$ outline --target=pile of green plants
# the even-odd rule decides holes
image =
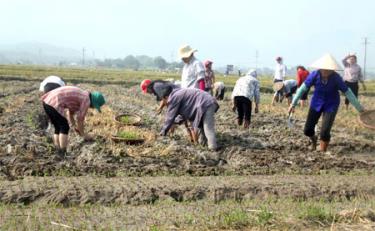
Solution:
[[[117,134],[118,137],[121,138],[131,140],[135,140],[142,139],[142,137],[139,133],[132,131],[119,131]]]

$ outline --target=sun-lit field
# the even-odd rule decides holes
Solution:
[[[229,89],[216,115],[217,140],[224,148],[217,153],[228,163],[218,165],[211,159],[216,153],[209,151],[204,147],[191,144],[185,130],[182,126],[166,138],[158,136],[165,117],[154,112],[158,105],[153,96],[141,94],[139,83],[144,79],[181,79],[178,73],[108,69],[76,69],[36,66],[0,66],[0,230],[207,230],[375,230],[375,131],[361,127],[357,119],[358,113],[351,107],[347,112],[341,104],[332,132],[332,140],[328,154],[309,149],[309,142],[303,135],[303,128],[308,108],[296,108],[293,128],[287,127],[287,103],[271,106],[272,79],[268,76],[259,76],[262,85],[260,112],[253,115],[249,130],[235,125],[236,116],[231,110],[230,91],[238,77],[217,75],[217,79],[224,82]],[[46,131],[47,123],[39,98],[39,84],[48,74],[62,77],[68,85],[76,85],[84,89],[101,91],[105,96],[107,102],[102,114],[90,110],[86,119],[88,132],[95,137],[94,141],[86,142],[74,132],[69,134],[70,144],[67,157],[63,160],[56,160],[51,139],[51,130]],[[375,81],[367,81],[367,91],[360,90],[359,100],[367,109],[375,109]],[[121,124],[113,118],[120,114],[134,114],[141,118],[140,126]],[[112,137],[119,134],[128,139],[143,138],[143,143],[136,145],[114,141]]]

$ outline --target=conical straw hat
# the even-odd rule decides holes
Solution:
[[[341,67],[334,57],[330,54],[327,54],[322,57],[314,62],[314,63],[309,66],[316,69],[332,70],[336,71],[341,70],[343,69]]]

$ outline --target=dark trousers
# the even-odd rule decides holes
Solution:
[[[244,120],[250,122],[251,120],[252,103],[248,98],[241,96],[236,96],[234,99],[235,105],[237,109],[238,115],[238,119],[242,121]]]
[[[345,81],[345,83],[348,87],[349,88],[350,88],[354,95],[358,98],[358,91],[359,87],[358,82],[353,82],[355,83],[351,82]],[[345,102],[346,105],[350,104],[349,103],[349,101],[346,97]]]
[[[320,140],[327,142],[329,142],[331,137],[330,134],[337,112],[337,110],[332,112],[321,112],[323,111],[318,112],[313,109],[310,107],[305,125],[304,132],[305,135],[309,137],[313,137],[315,134],[315,127],[319,120],[319,119],[323,113],[322,125],[320,133]]]
[[[54,134],[68,134],[70,127],[69,129],[69,124],[66,118],[61,115],[56,109],[51,106],[47,104],[43,103],[43,107],[51,122],[54,126],[55,130]]]

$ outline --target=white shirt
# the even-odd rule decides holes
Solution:
[[[39,90],[41,92],[45,91],[44,90],[45,85],[49,83],[55,83],[61,86],[65,86],[65,83],[60,77],[56,76],[49,76],[41,82]]]
[[[249,75],[245,75],[247,76],[242,77],[237,80],[234,88],[232,94],[232,99],[237,96],[242,96],[247,98],[251,101],[254,97],[255,98],[255,102],[258,104],[260,100],[260,86],[259,81],[254,77]]]
[[[281,80],[283,81],[286,75],[286,66],[283,64],[278,63],[275,68],[274,79],[277,80]]]
[[[219,90],[223,90],[225,87],[224,83],[222,82],[216,82],[212,85],[214,85],[214,89]]]
[[[199,88],[199,86],[198,81],[205,78],[205,69],[203,64],[197,59],[193,56],[189,63],[185,64],[182,71],[181,82],[181,88]]]

